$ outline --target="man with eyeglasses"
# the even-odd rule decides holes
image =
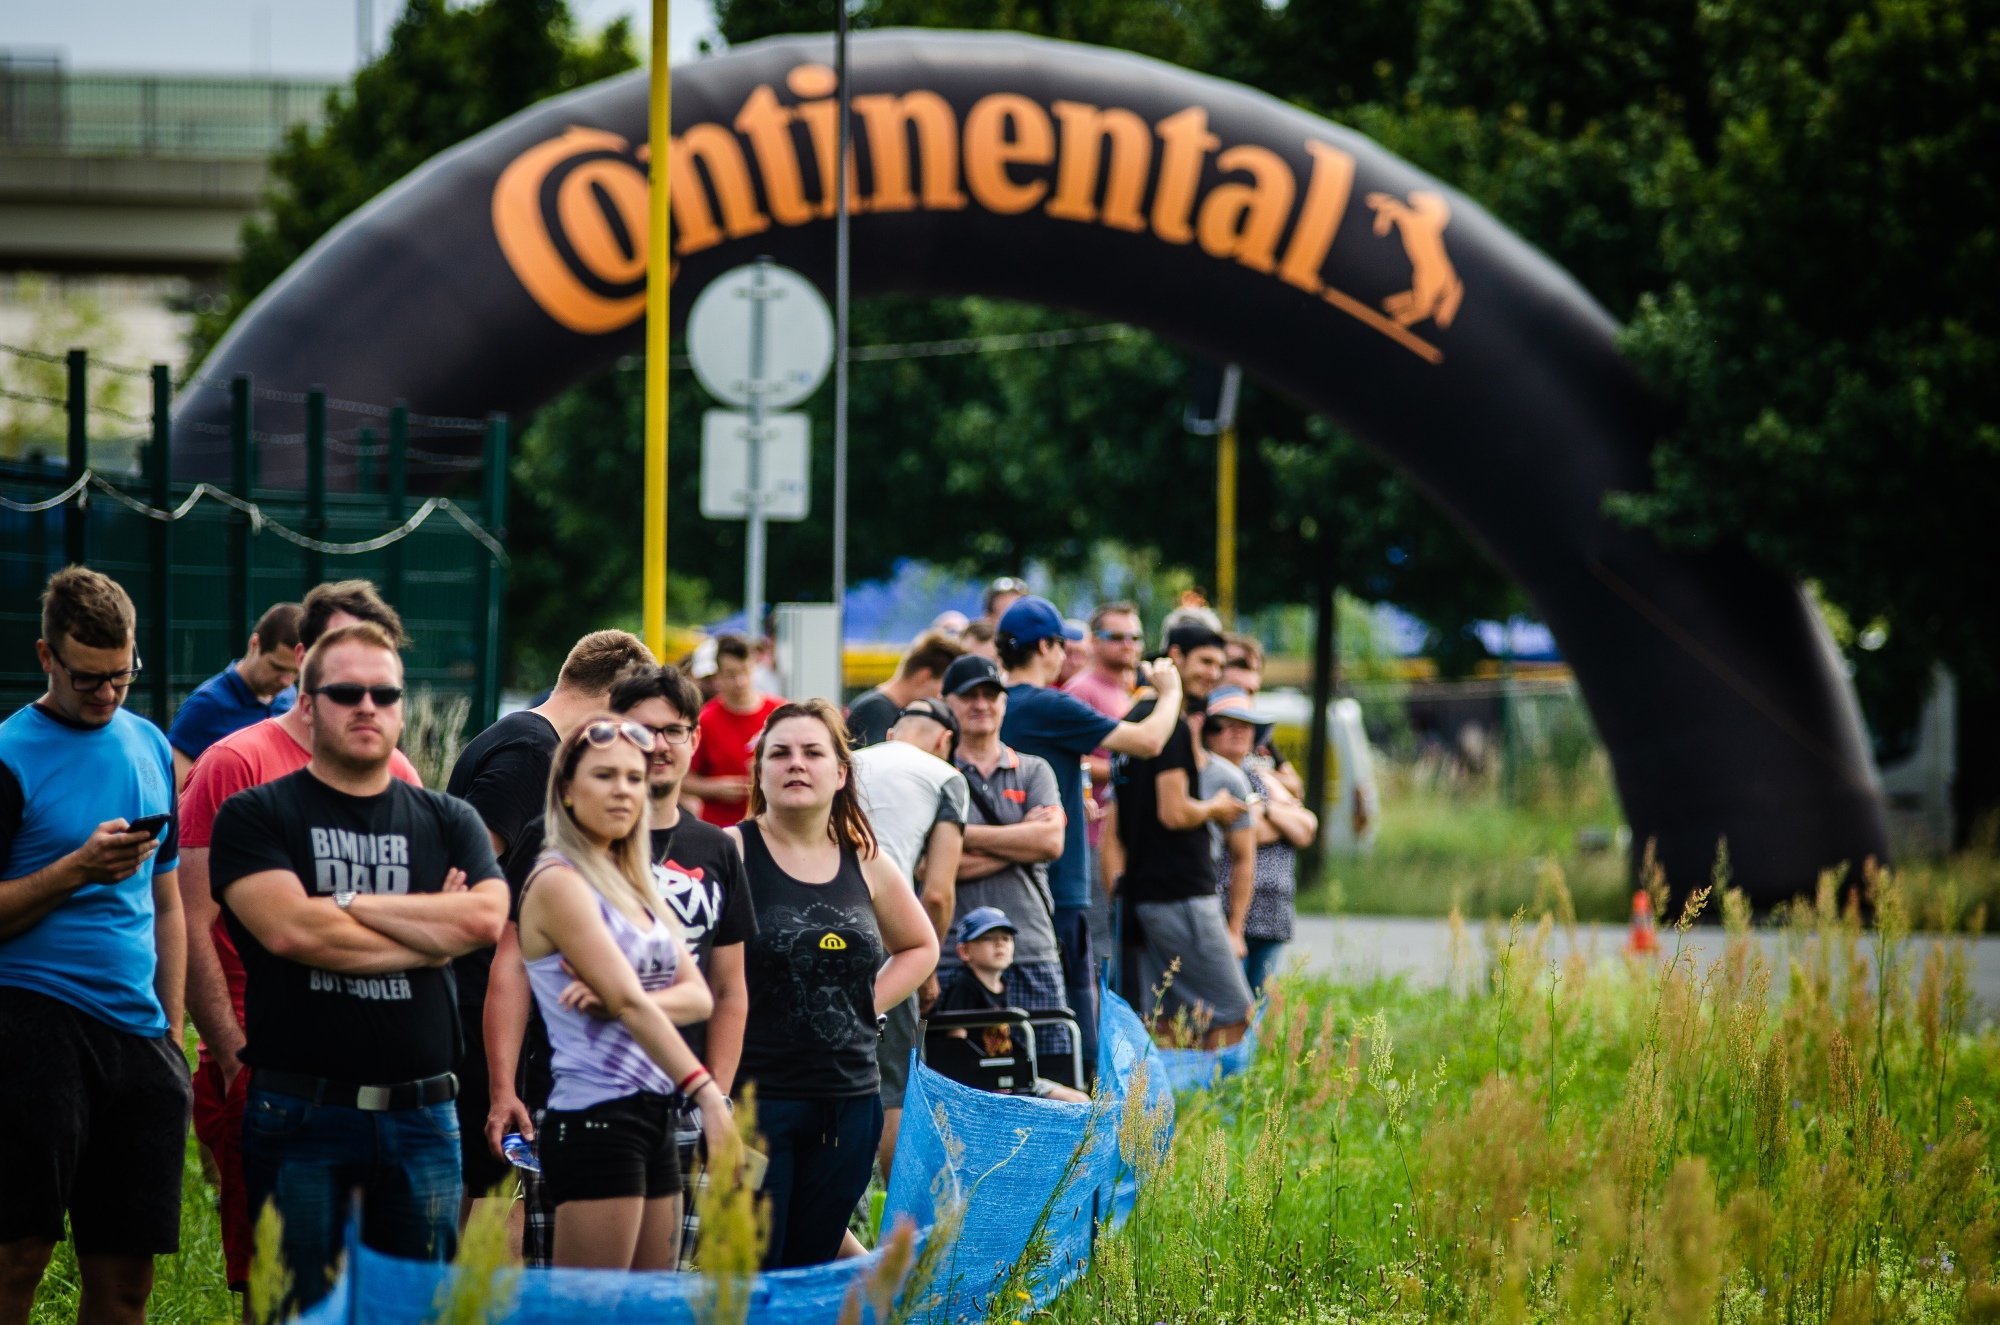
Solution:
[[[296,704],[287,711],[229,734],[202,751],[186,781],[179,810],[181,903],[186,925],[188,1013],[201,1037],[194,1089],[193,1128],[213,1167],[227,1283],[235,1293],[246,1293],[254,1246],[254,1212],[245,1195],[241,1148],[244,1105],[253,1076],[238,1056],[245,1043],[245,969],[211,889],[209,861],[217,811],[235,794],[305,769],[311,757],[311,730],[304,707]],[[294,671],[302,666],[307,652],[332,630],[365,622],[378,626],[399,650],[409,644],[399,616],[366,579],[317,584],[302,601],[292,653]],[[423,783],[416,769],[399,749],[390,755],[389,774],[416,787]]]
[[[1108,718],[1121,721],[1134,707],[1144,635],[1138,606],[1126,600],[1101,603],[1088,618],[1091,665],[1064,684],[1063,689]],[[1090,816],[1087,828],[1091,878],[1089,890],[1088,918],[1094,953],[1115,952],[1112,913],[1107,891],[1098,885],[1098,860],[1102,839],[1104,807],[1111,792],[1111,751],[1099,746],[1084,757],[1090,780]]]
[[[448,1259],[455,1253],[461,1188],[457,1115],[458,1014],[449,961],[496,941],[508,910],[506,885],[479,818],[463,801],[395,779],[389,765],[403,726],[403,667],[393,639],[376,624],[358,623],[327,632],[307,655],[300,682],[313,751],[305,769],[232,797],[216,815],[210,861],[211,882],[247,971],[247,1040],[241,1056],[256,1071],[243,1122],[243,1169],[251,1211],[272,1202],[283,1223],[279,1248],[294,1280],[285,1308],[308,1307],[326,1294],[339,1257],[351,1198],[360,1191],[362,1241],[379,1252],[408,1259]]]
[[[43,696],[0,723],[0,1119],[5,1119],[8,1160],[0,1166],[0,1321],[25,1322],[67,1215],[81,1278],[80,1319],[142,1322],[153,1281],[153,1256],[178,1251],[182,1169],[190,1096],[187,1065],[179,1045],[184,949],[176,873],[172,753],[159,729],[121,708],[141,665],[134,648],[135,610],[122,588],[99,572],[72,566],[52,576],[44,590],[38,656],[49,683]]]
[[[1000,576],[991,581],[982,593],[982,621],[997,629],[999,621],[1006,611],[1018,600],[1031,592],[1030,587],[1025,581],[1013,576]]]
[[[647,777],[653,883],[665,905],[672,910],[714,996],[708,1021],[678,1026],[683,1038],[707,1067],[726,1096],[733,1087],[748,1009],[743,945],[757,930],[741,854],[722,831],[679,807],[682,784],[701,736],[696,723],[704,701],[696,684],[673,666],[642,666],[628,670],[610,690],[608,710],[645,728],[654,736]],[[517,943],[495,957],[487,994],[484,1032],[490,1100],[483,1136],[490,1154],[501,1156],[504,1137],[514,1131],[533,1141],[552,1086],[546,1034],[532,999]],[[544,844],[544,819],[537,815],[501,861],[515,900],[509,926],[518,923],[519,898]],[[552,1248],[553,1214],[533,1184],[525,1213],[524,1250],[545,1263]],[[700,1110],[684,1099],[678,1133],[682,1177],[692,1183],[702,1130]],[[683,1261],[692,1254],[698,1219],[691,1189],[683,1206]]]
[[[485,825],[496,857],[506,858],[528,822],[542,813],[554,752],[579,723],[605,710],[611,685],[630,667],[654,665],[656,660],[643,642],[625,630],[601,630],[582,636],[568,653],[547,699],[532,708],[504,715],[468,743],[453,767],[446,790],[471,805]],[[468,1217],[474,1201],[486,1198],[510,1170],[485,1144],[489,1089],[483,1021],[494,948],[470,953],[454,963],[465,1053],[457,1069],[462,1085],[459,1122]],[[518,944],[518,929],[510,923],[501,942]]]

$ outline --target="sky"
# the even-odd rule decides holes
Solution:
[[[69,70],[84,71],[285,75],[336,79],[348,77],[359,64],[361,14],[372,15],[373,50],[380,51],[403,0],[65,0],[59,3],[0,0],[0,55],[61,55]],[[693,57],[698,39],[716,34],[711,0],[670,0],[670,46],[676,61]],[[651,0],[568,0],[585,29],[600,28],[620,15],[631,15],[642,53],[650,30]]]

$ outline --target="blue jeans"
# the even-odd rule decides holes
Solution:
[[[1280,956],[1285,946],[1285,941],[1253,938],[1246,939],[1247,954],[1244,960],[1244,972],[1253,996],[1260,996],[1266,983],[1277,970]]]
[[[1053,914],[1053,924],[1062,967],[1066,1000],[1082,1031],[1082,1055],[1086,1081],[1094,1075],[1097,1057],[1097,981],[1088,906],[1056,905]]]
[[[407,1259],[445,1260],[455,1254],[462,1185],[457,1116],[452,1102],[394,1111],[365,1111],[268,1091],[252,1085],[247,1099],[242,1136],[244,1180],[253,1220],[271,1200],[283,1222],[281,1251],[294,1281],[288,1308],[307,1306],[326,1295],[340,1254],[351,1199],[358,1192],[361,1202],[361,1239],[371,1249]]]
[[[841,1099],[757,1099],[757,1126],[768,1148],[769,1163],[762,1189],[769,1204],[770,1237],[764,1264],[766,1270],[827,1263],[836,1258],[852,1212],[868,1186],[885,1120],[880,1094]]]

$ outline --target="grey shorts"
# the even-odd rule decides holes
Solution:
[[[878,1066],[880,1074],[880,1091],[883,1109],[898,1109],[902,1107],[909,1069],[909,1056],[915,1044],[919,1017],[917,998],[913,995],[887,1013],[887,1021],[878,1042]]]
[[[1184,1008],[1191,1017],[1206,1017],[1209,1026],[1225,1026],[1247,1021],[1252,1000],[1241,962],[1234,952],[1220,898],[1213,895],[1172,901],[1134,903],[1143,938],[1139,957],[1144,1015],[1153,1016],[1153,991],[1164,981],[1167,969],[1176,957],[1180,960],[1170,987],[1160,999],[1160,1015],[1171,1017]]]

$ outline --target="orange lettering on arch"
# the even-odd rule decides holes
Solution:
[[[627,296],[606,296],[588,287],[570,267],[555,242],[541,200],[542,185],[563,161],[591,152],[623,154],[630,149],[626,139],[605,131],[573,126],[557,137],[527,149],[505,168],[496,182],[491,203],[491,220],[500,250],[525,290],[550,317],[570,330],[584,334],[603,334],[625,328],[644,311],[644,289]],[[602,165],[596,176],[624,217],[632,186],[638,189],[644,214],[645,182],[631,162],[609,156],[580,168]],[[576,250],[597,275],[596,260],[609,257],[605,245],[612,247],[607,229],[600,245],[595,231],[587,243],[593,251]],[[645,270],[645,228],[642,222],[633,235],[639,271]],[[631,185],[609,183],[621,169],[634,181]],[[597,206],[586,183],[581,196],[592,210]],[[602,228],[606,223],[601,212],[591,223]]]
[[[1049,189],[1047,180],[1017,183],[1008,172],[1012,164],[1047,166],[1055,157],[1054,131],[1048,112],[1039,104],[1020,94],[996,93],[984,97],[971,108],[965,120],[963,161],[966,183],[973,197],[989,211],[1003,215],[1019,214],[1036,206]]]

